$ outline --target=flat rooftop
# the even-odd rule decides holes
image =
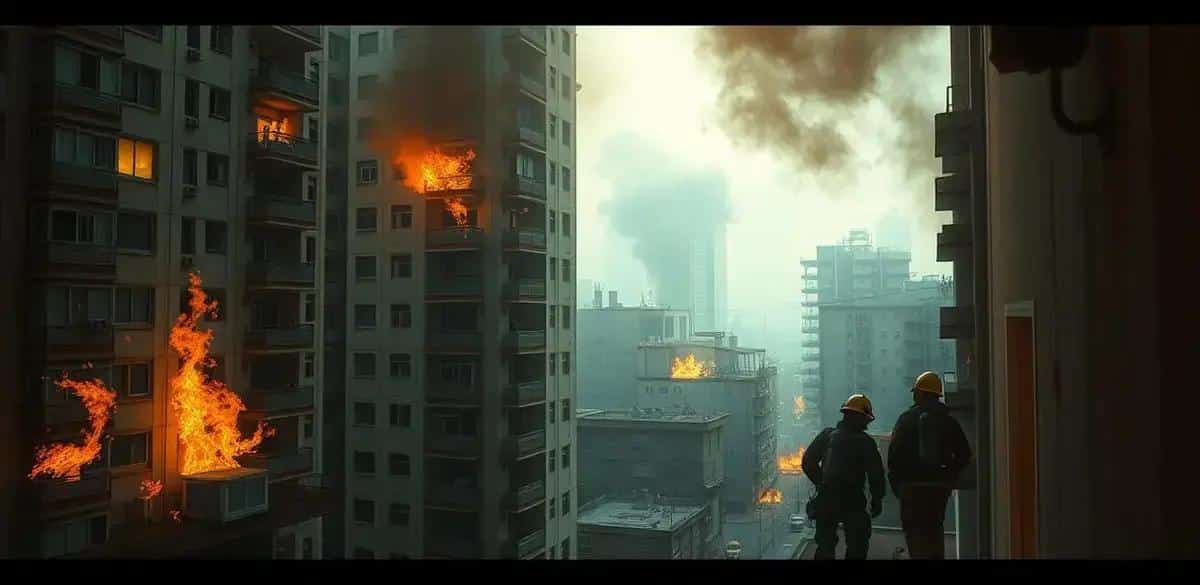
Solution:
[[[665,532],[673,532],[701,513],[705,507],[693,505],[673,505],[659,504],[648,506],[630,501],[620,501],[606,500],[587,505],[581,510],[577,521],[579,525],[586,525]]]
[[[724,413],[691,413],[667,412],[656,409],[620,410],[584,409],[578,409],[576,418],[586,418],[590,420],[660,423],[664,422],[692,424],[708,424],[730,416]]]

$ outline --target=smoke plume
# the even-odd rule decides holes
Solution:
[[[939,104],[929,101],[929,89],[914,83],[936,69],[936,57],[920,50],[937,36],[939,29],[927,27],[711,27],[700,30],[697,52],[717,69],[723,84],[718,97],[718,122],[736,145],[751,145],[785,156],[799,173],[835,177],[844,176],[856,162],[854,139],[847,134],[844,122],[863,116],[870,103],[878,101],[893,118],[899,131],[885,156],[898,155],[897,163],[909,181],[931,179],[936,168],[933,153],[933,116]],[[931,191],[933,185],[924,185],[924,190]]]

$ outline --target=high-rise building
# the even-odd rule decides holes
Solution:
[[[344,351],[344,449],[342,474],[345,539],[341,553],[351,558],[575,558],[575,469],[566,455],[574,446],[576,265],[576,41],[574,27],[408,27],[356,26],[340,30],[349,51],[331,87],[347,87],[345,117],[330,129],[329,141],[346,144],[344,159],[337,161],[336,190],[346,193],[344,247],[325,249],[346,270],[332,286],[344,286],[345,295],[327,314],[340,336],[327,340],[327,352]],[[436,162],[454,160],[450,172]]]
[[[15,556],[212,556],[320,558],[322,513],[327,509],[315,474],[321,469],[321,356],[315,345],[320,336],[322,199],[321,180],[325,162],[317,136],[325,97],[319,75],[324,42],[320,26],[95,25],[45,28],[5,27],[0,31],[0,177],[6,301],[12,313],[5,326],[3,422],[3,554]],[[235,391],[246,405],[238,421],[250,431],[261,420],[274,430],[253,453],[239,457],[240,469],[183,475],[181,461],[187,452],[169,384],[182,365],[168,342],[177,315],[186,310],[188,274],[200,274],[205,291],[220,304],[217,314],[199,325],[213,331],[211,376]],[[96,459],[84,466],[77,481],[27,477],[38,445],[76,440],[93,422],[77,398],[53,383],[66,370],[75,378],[98,378],[116,392],[116,408]],[[159,482],[162,492],[141,500],[143,482]],[[209,506],[211,496],[225,506]]]

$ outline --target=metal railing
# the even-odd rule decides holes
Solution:
[[[537,552],[545,547],[545,529],[540,529],[532,533],[517,540],[517,557],[524,557]]]
[[[264,130],[251,133],[250,137],[253,142],[256,154],[263,156],[279,156],[292,158],[304,163],[315,165],[319,159],[318,145],[302,137],[273,131]]]
[[[455,384],[443,382],[429,381],[427,386],[426,401],[431,404],[479,404],[482,400],[482,391],[480,386],[471,384]]]
[[[426,342],[431,351],[440,352],[479,352],[482,346],[482,333],[478,331],[461,331],[429,329],[426,335]]]
[[[247,216],[253,219],[282,221],[309,226],[315,226],[317,221],[315,203],[296,198],[291,198],[259,194],[247,199]]]
[[[271,481],[281,478],[311,471],[313,467],[313,450],[309,448],[302,448],[294,451],[273,453],[256,453],[243,456],[238,460],[247,467],[257,469],[264,469],[268,472],[268,476]]]
[[[426,294],[441,296],[474,296],[481,295],[483,290],[482,276],[463,276],[465,277],[431,278],[426,284]]]
[[[525,331],[510,331],[505,338],[505,343],[510,349],[517,350],[531,350],[545,347],[546,343],[546,334],[545,330],[527,330]]]
[[[431,433],[426,436],[426,448],[430,453],[457,456],[474,456],[479,454],[481,448],[479,436],[452,435]]]
[[[60,162],[53,162],[42,168],[49,183],[80,187],[95,191],[106,191],[111,198],[116,198],[118,186],[118,178],[116,173],[111,170]]]
[[[109,246],[101,246],[90,244],[81,244],[66,242],[44,242],[45,262],[52,264],[68,264],[98,266],[115,266],[116,260],[116,248]]]
[[[312,325],[296,325],[288,327],[266,328],[255,328],[247,331],[245,343],[248,349],[286,349],[312,347],[314,337],[314,329]]]
[[[512,247],[544,249],[547,241],[546,232],[540,229],[530,228],[511,228],[504,233],[504,245],[508,247]]]
[[[547,197],[547,187],[544,179],[538,179],[516,175],[513,187],[515,194],[527,196],[544,201]]]
[[[258,261],[250,262],[246,267],[246,277],[248,283],[257,285],[274,284],[314,285],[315,281],[315,265],[297,261],[277,261]]]
[[[546,149],[546,135],[544,130],[519,126],[517,132],[517,137],[519,141],[526,143],[539,149]]]
[[[515,437],[515,455],[517,458],[533,454],[541,450],[545,449],[546,441],[546,434],[544,430],[537,430]]]
[[[243,402],[249,411],[274,412],[309,409],[314,407],[314,386],[297,386],[299,387],[252,391],[243,397]]]
[[[83,109],[110,118],[119,127],[122,110],[121,100],[116,96],[106,94],[90,88],[63,83],[53,83],[49,88],[51,103],[54,107],[61,107]]]
[[[93,498],[98,499],[107,497],[110,489],[110,475],[107,469],[89,472],[85,472],[78,478],[72,481],[61,479],[41,479],[35,480],[43,503],[54,503]]]
[[[531,504],[537,501],[545,498],[545,482],[542,480],[538,480],[521,486],[515,491],[515,498],[514,507],[518,508],[522,508]]]
[[[505,390],[505,403],[511,406],[522,406],[535,403],[544,402],[546,398],[546,382],[543,380],[524,382],[508,386]]]
[[[521,298],[544,299],[546,295],[546,281],[538,279],[518,279],[514,281],[509,281],[505,283],[503,290],[505,298]]]
[[[484,230],[476,226],[457,226],[441,229],[429,230],[426,235],[426,246],[431,248],[448,247],[462,247],[477,248],[482,246],[484,241]]]

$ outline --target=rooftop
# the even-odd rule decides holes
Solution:
[[[679,505],[657,504],[649,505],[626,500],[619,501],[602,498],[600,500],[590,503],[580,510],[578,521],[579,526],[598,526],[662,532],[673,532],[680,528],[703,511],[704,507],[697,505]]]
[[[666,412],[660,409],[635,409],[628,410],[577,409],[577,418],[598,421],[614,421],[636,423],[640,422],[654,423],[709,424],[728,417],[726,413],[713,414],[690,412]]]

